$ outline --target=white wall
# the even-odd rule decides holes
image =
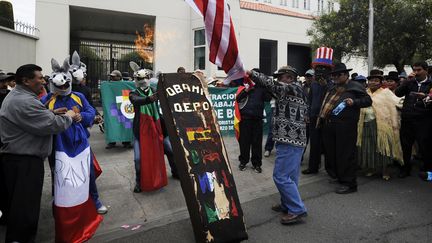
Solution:
[[[36,63],[42,67],[44,74],[48,74],[52,71],[50,61],[52,57],[60,63],[62,63],[64,59],[69,53],[69,11],[68,6],[63,0],[57,1],[46,0],[42,1],[37,0],[36,3],[36,25],[40,31],[39,36],[40,38],[36,45]]]
[[[15,72],[19,66],[26,64],[34,64],[36,60],[35,51],[37,38],[0,26],[0,38],[1,42],[0,49],[1,56],[0,61],[0,70],[3,70],[5,72]]]
[[[287,64],[287,47],[288,43],[294,44],[309,45],[310,41],[309,37],[306,34],[307,29],[311,27],[312,21],[308,19],[271,14],[254,11],[246,10],[241,11],[239,47],[241,56],[247,69],[259,66],[259,45],[260,39],[265,39],[278,41],[278,58],[277,67]]]

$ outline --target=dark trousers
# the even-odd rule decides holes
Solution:
[[[0,211],[2,212],[2,216],[0,218],[0,225],[6,225],[8,214],[9,207],[7,199],[6,181],[5,179],[3,166],[2,159],[3,155],[1,153],[0,155]]]
[[[7,224],[6,238],[5,242],[11,242],[15,241],[20,242],[34,242],[37,232],[40,208],[41,199],[44,175],[44,170],[43,159],[38,157],[32,156],[9,154],[4,154],[3,157],[2,163],[4,171],[2,176],[5,178],[8,195],[7,199],[10,205],[9,212],[9,216]]]
[[[419,148],[419,152],[423,158],[424,166],[420,169],[423,171],[432,171],[432,150],[430,145],[432,137],[432,119],[428,119],[408,120],[402,119],[401,123],[400,136],[401,143],[403,154],[404,166],[402,166],[402,169],[409,173],[411,170],[411,165],[412,147],[416,140]]]
[[[335,123],[329,122],[322,127],[322,137],[324,145],[326,164],[326,169],[330,176],[338,179],[341,184],[351,187],[357,186],[356,177],[357,162],[356,157],[357,124],[354,122],[339,122]]]
[[[319,169],[321,162],[322,145],[321,134],[321,130],[320,128],[316,128],[317,117],[311,117],[310,123],[308,124],[309,138],[309,144],[310,148],[309,161],[308,169],[313,172],[317,172]]]
[[[266,140],[265,147],[264,146],[265,151],[269,151],[271,152],[273,150],[275,143],[273,140],[273,120],[272,122],[274,111],[275,113],[275,108],[271,108],[271,112],[272,113],[266,114],[272,118],[270,122],[269,123],[268,131],[268,135]]]
[[[253,166],[262,166],[262,148],[263,126],[263,121],[260,119],[255,120],[249,119],[245,119],[240,121],[240,135],[239,139],[240,149],[240,154],[239,159],[241,164],[248,164],[250,157]],[[252,157],[249,156],[252,149]]]

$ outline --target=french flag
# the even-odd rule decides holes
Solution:
[[[90,180],[90,168],[93,158],[88,141],[83,127],[74,124],[64,132],[56,136],[55,155],[56,160],[55,164],[54,183],[54,199],[53,212],[55,220],[55,242],[83,242],[88,240],[93,236],[102,220],[102,216],[98,215],[95,205],[89,194]]]

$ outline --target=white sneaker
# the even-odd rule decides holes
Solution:
[[[266,150],[264,153],[264,157],[269,157],[271,153],[271,152]]]
[[[97,213],[100,214],[106,214],[108,212],[108,208],[105,206],[103,205],[97,209]]]

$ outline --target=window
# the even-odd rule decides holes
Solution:
[[[298,8],[299,6],[299,0],[292,0],[292,7],[294,8]]]
[[[271,0],[264,0],[265,3],[271,3]]]
[[[306,10],[310,10],[310,0],[304,0],[304,9]]]
[[[330,12],[334,11],[334,3],[329,1],[328,4],[328,12]]]
[[[318,0],[318,12],[323,12],[324,8],[324,4],[323,0]]]
[[[280,5],[285,6],[287,6],[287,0],[281,0],[280,3]]]
[[[198,69],[205,70],[205,31],[204,29],[194,30],[194,69]]]

